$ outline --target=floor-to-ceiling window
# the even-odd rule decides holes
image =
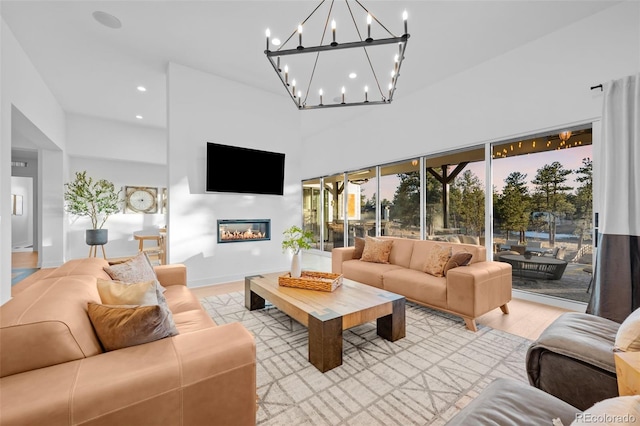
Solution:
[[[314,241],[312,244],[312,248],[317,249],[321,248],[322,237],[321,233],[322,227],[322,220],[321,179],[314,179],[303,181],[303,229],[312,232],[314,236]]]
[[[355,242],[355,237],[376,236],[376,212],[377,204],[376,200],[377,188],[376,167],[365,169],[347,173],[348,182],[347,193],[348,193],[347,206],[348,240],[348,245],[353,246]]]
[[[592,238],[592,162],[591,127],[556,132],[492,145],[492,159],[494,198],[494,231],[495,259],[513,264],[513,287],[518,290],[579,301],[587,302],[590,296],[588,292],[592,274],[593,243]]]
[[[345,189],[344,180],[344,173],[330,176],[324,178],[324,183],[323,187],[324,193],[324,215],[323,222],[325,229],[324,250],[329,252],[336,247],[344,247],[344,193]]]
[[[409,160],[391,164],[381,165],[380,170],[380,206],[381,212],[380,235],[389,235],[417,239],[421,238],[420,217],[420,175],[419,158]]]

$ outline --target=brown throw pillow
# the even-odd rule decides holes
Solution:
[[[352,259],[361,259],[365,245],[365,238],[359,237],[355,237],[355,248]]]
[[[389,257],[393,241],[394,240],[386,240],[369,237],[365,237],[365,244],[361,259],[362,261],[378,263],[389,263]]]
[[[453,254],[447,262],[444,267],[443,271],[443,275],[446,277],[448,270],[461,266],[465,266],[469,264],[473,255],[470,253],[465,251],[461,251]]]
[[[450,257],[452,252],[451,247],[446,247],[439,244],[435,244],[428,254],[425,263],[423,271],[437,277],[442,277],[444,274],[444,268]]]
[[[97,304],[88,302],[88,314],[98,337],[104,349],[110,351],[151,342],[167,337],[177,335],[178,331],[169,322],[169,312],[158,305],[150,306],[117,306]]]

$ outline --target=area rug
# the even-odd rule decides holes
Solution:
[[[443,425],[497,377],[507,377],[526,382],[525,357],[530,340],[480,325],[475,333],[465,329],[463,321],[459,318],[408,302],[406,306],[406,337],[392,343],[377,336],[375,321],[348,330],[343,333],[343,364],[323,374],[308,362],[307,329],[268,303],[263,310],[249,311],[244,307],[244,293],[237,292],[200,299],[202,303],[217,324],[240,322],[255,336],[257,355],[257,382],[259,401],[257,424],[264,425]]]
[[[11,271],[11,285],[13,286],[26,278],[30,275],[40,270],[40,268],[13,268]]]

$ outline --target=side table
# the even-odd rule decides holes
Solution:
[[[620,396],[629,395],[640,395],[640,352],[616,352],[614,354],[619,394]]]

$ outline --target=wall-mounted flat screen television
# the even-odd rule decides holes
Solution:
[[[243,193],[260,194],[283,195],[285,162],[285,154],[207,142],[206,191],[211,192]]]

